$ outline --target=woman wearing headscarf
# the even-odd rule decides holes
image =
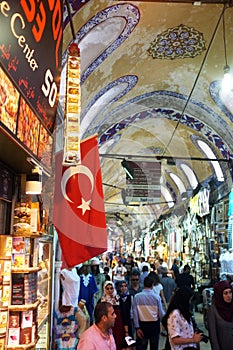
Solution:
[[[213,304],[209,309],[207,315],[207,321],[208,327],[211,346],[212,350],[233,350],[233,305],[232,294],[233,290],[231,286],[228,281],[219,281],[214,286]]]
[[[117,316],[115,322],[113,329],[113,334],[115,341],[117,350],[121,350],[125,347],[123,346],[124,342],[124,338],[125,336],[124,327],[120,310],[119,294],[118,296],[113,282],[111,281],[107,281],[104,283],[103,290],[103,295],[100,300],[100,302],[107,302],[111,303],[114,309],[116,316]]]
[[[200,341],[202,340],[203,334],[195,332],[192,317],[190,310],[190,306],[194,293],[190,287],[186,286],[182,286],[182,287],[178,289],[172,298],[170,302],[165,316],[164,316],[162,324],[167,329],[169,338],[169,342],[172,350],[185,350],[198,349]]]
[[[126,281],[121,281],[119,284],[119,296],[120,310],[124,327],[125,334],[125,338],[127,336],[133,337],[132,316],[132,298],[133,298],[130,294],[128,289],[128,285]]]

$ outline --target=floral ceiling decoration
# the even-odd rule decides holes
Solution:
[[[196,56],[201,54],[205,49],[205,41],[203,37],[203,34],[193,28],[180,24],[181,25],[171,28],[170,28],[158,35],[153,42],[152,42],[148,51],[152,58],[156,59],[165,59],[188,58],[192,58]]]

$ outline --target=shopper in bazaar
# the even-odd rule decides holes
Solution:
[[[133,337],[133,325],[132,314],[133,296],[129,293],[127,281],[123,281],[119,283],[119,298],[120,308],[123,324],[124,325],[125,337],[129,337],[127,336]]]
[[[142,291],[142,288],[140,284],[140,273],[138,269],[133,269],[130,276],[130,281],[129,292],[133,297],[138,293]]]
[[[112,331],[113,326],[114,327],[116,316],[114,309],[111,303],[105,302],[101,302],[96,305],[94,312],[95,323],[84,332],[78,344],[77,350],[116,350],[116,346]]]
[[[202,333],[195,332],[192,318],[192,314],[190,310],[190,306],[194,293],[192,289],[187,286],[183,286],[178,289],[172,298],[169,305],[168,304],[168,309],[162,321],[163,325],[168,332],[169,339],[171,350],[190,349],[199,349],[199,344],[203,337]]]
[[[178,277],[180,273],[179,267],[180,263],[180,260],[177,258],[175,258],[171,268],[171,270],[173,274],[175,280],[175,282]]]
[[[233,289],[228,281],[219,281],[214,286],[213,304],[209,309],[207,315],[207,321],[208,327],[211,346],[212,350],[233,350],[233,301],[232,297]]]
[[[113,281],[117,290],[118,290],[118,286],[119,282],[125,280],[125,275],[126,277],[127,271],[125,267],[124,267],[120,259],[119,259],[116,266],[114,267],[112,271]]]
[[[163,286],[163,290],[167,305],[169,303],[173,294],[174,293],[177,286],[173,278],[169,276],[168,275],[168,271],[167,267],[163,267],[161,270],[162,278],[161,277],[161,282]]]
[[[129,283],[131,273],[135,265],[134,260],[133,262],[133,257],[132,255],[128,255],[125,263],[124,264],[125,269],[126,267],[127,273],[125,277],[126,281]]]
[[[177,286],[180,287],[184,285],[186,285],[193,289],[195,288],[195,283],[194,278],[191,274],[191,267],[187,264],[186,264],[183,269],[183,272],[179,274],[178,275],[176,279]]]
[[[163,289],[163,285],[162,285],[158,275],[156,272],[152,271],[147,275],[153,280],[153,290],[156,295],[161,298],[162,303],[165,310],[167,309],[167,303],[164,294]]]
[[[150,344],[150,350],[158,350],[159,343],[160,327],[160,323],[164,315],[164,311],[162,305],[161,300],[153,291],[153,280],[147,276],[144,280],[144,287],[143,291],[135,295],[133,304],[133,308],[134,326],[135,326],[137,339],[136,340],[136,350],[146,350],[149,342]]]
[[[113,334],[116,344],[116,349],[118,350],[122,350],[124,345],[124,341],[125,333],[122,317],[120,309],[119,295],[117,293],[113,282],[111,281],[106,281],[104,284],[103,291],[103,295],[101,298],[100,302],[106,302],[110,303],[113,307],[116,315],[116,320],[113,329]]]

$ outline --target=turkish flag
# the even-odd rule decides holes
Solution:
[[[80,144],[81,162],[76,166],[62,166],[63,152],[56,153],[55,188],[54,199],[53,220],[58,236],[62,251],[62,255],[66,262],[68,267],[72,267],[104,252],[107,250],[107,236],[106,221],[102,183],[102,179],[98,149],[98,143],[95,135],[87,139],[83,140]]]

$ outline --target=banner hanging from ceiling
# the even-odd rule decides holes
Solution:
[[[16,86],[50,132],[52,132],[54,127],[60,80],[61,65],[62,45],[63,5],[63,1],[48,1],[28,0],[12,1],[2,1],[0,4],[0,20],[1,24],[0,39],[0,61],[2,66],[5,71],[13,80]]]
[[[159,203],[161,200],[161,186],[160,182],[161,174],[161,162],[139,161],[127,161],[128,168],[132,173],[132,178],[126,176],[126,189],[125,193],[124,200],[127,204],[138,203]]]

